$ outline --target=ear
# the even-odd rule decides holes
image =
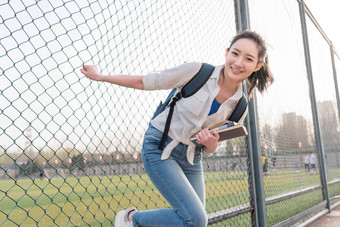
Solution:
[[[263,65],[263,63],[258,63],[255,69],[254,68],[254,72],[255,72],[259,70],[260,70],[260,69]]]
[[[229,50],[229,48],[226,48],[225,53],[225,58],[228,54]]]

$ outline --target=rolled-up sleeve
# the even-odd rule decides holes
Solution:
[[[202,65],[202,63],[194,62],[190,62],[192,63],[185,63],[176,67],[162,71],[158,72],[152,72],[144,76],[142,82],[143,80],[144,89],[147,90],[159,90],[175,88],[179,88],[186,84],[200,69]]]

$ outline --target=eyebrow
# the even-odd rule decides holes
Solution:
[[[255,59],[256,59],[253,55],[249,54],[246,54],[249,56]],[[242,51],[236,48],[232,48],[239,52],[240,52]]]

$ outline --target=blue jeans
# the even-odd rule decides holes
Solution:
[[[176,227],[185,226],[202,227],[207,226],[208,219],[205,209],[205,187],[202,164],[202,158],[203,154],[202,149],[196,147],[194,162],[192,166],[187,160],[186,155],[187,145],[180,143],[172,152],[169,158],[165,160],[161,160],[162,150],[157,149],[163,133],[152,127],[147,130],[145,136],[142,151],[142,155],[144,167],[150,179],[154,185],[169,203],[173,209],[165,208],[146,211],[137,211],[133,216],[133,224],[135,227],[144,226],[172,226]],[[165,147],[172,139],[168,137],[166,140]]]

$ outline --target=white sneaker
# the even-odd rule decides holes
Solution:
[[[133,207],[134,208],[129,208],[129,209],[118,212],[118,214],[116,216],[115,223],[115,227],[133,227],[133,222],[128,220],[128,215],[130,211],[137,211],[137,209]]]

